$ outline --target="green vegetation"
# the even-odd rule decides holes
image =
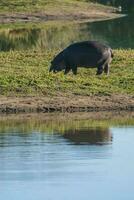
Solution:
[[[95,3],[95,4],[90,1],[82,0],[53,0],[55,1],[49,0],[20,0],[22,1],[14,0],[1,0],[0,3],[0,23],[4,23],[27,22],[35,22],[53,20],[70,21],[87,20],[87,19],[91,21],[100,20],[119,17],[116,13],[117,9],[109,6],[105,6],[100,4]]]
[[[69,12],[73,11],[73,12],[75,11],[76,13],[82,9],[84,9],[86,12],[90,5],[91,7],[100,9],[104,8],[104,6],[92,5],[92,3],[91,2],[87,2],[84,0],[46,0],[18,0],[1,0],[0,3],[0,11],[1,13],[12,12],[10,13],[19,12],[38,12],[42,11],[44,12],[48,12],[52,14],[58,13],[60,9],[60,14],[64,13],[65,12],[69,14]]]
[[[110,76],[106,76],[104,73],[102,76],[96,76],[96,69],[89,69],[79,68],[77,77],[71,73],[65,76],[63,72],[55,74],[48,72],[48,67],[50,66],[50,62],[54,55],[59,51],[47,52],[35,50],[31,51],[18,51],[2,52],[0,55],[0,95],[29,96],[35,96],[40,95],[44,96],[53,95],[57,95],[62,93],[65,95],[69,94],[92,95],[99,95],[122,94],[134,94],[134,56],[134,50],[114,50],[115,57],[111,65],[111,69]]]

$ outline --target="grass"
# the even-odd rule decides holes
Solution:
[[[16,12],[20,13],[29,12],[38,12],[42,11],[44,12],[48,12],[52,14],[58,13],[59,15],[59,9],[61,13],[61,14],[65,12],[67,13],[80,11],[82,9],[83,11],[87,11],[89,7],[93,8],[100,9],[98,10],[105,9],[105,6],[96,4],[95,5],[90,2],[86,2],[85,0],[48,0],[9,0],[1,0],[0,3],[0,13],[12,13]]]
[[[24,21],[31,22],[36,21],[36,22],[40,21],[57,20],[71,21],[90,20],[90,21],[101,20],[112,18],[115,18],[121,16],[116,13],[117,9],[109,6],[105,6],[100,4],[94,3],[90,1],[82,0],[33,0],[5,0],[7,1],[1,0],[0,3],[0,22],[3,23],[16,22],[20,22]]]
[[[103,75],[101,76],[95,76],[96,69],[89,69],[79,68],[77,77],[71,73],[65,76],[63,72],[55,74],[48,72],[48,68],[53,57],[59,51],[55,51],[47,52],[34,50],[30,51],[20,51],[0,52],[0,94],[6,96],[35,96],[39,95],[43,96],[63,94],[65,95],[69,94],[82,95],[99,95],[122,94],[128,94],[133,95],[134,93],[134,50],[131,49],[127,50],[114,50],[115,57],[111,65],[111,69],[110,76]]]

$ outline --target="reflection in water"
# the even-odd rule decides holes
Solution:
[[[112,140],[112,136],[109,129],[105,128],[106,129],[99,128],[96,128],[92,129],[83,129],[73,130],[65,131],[63,135],[63,137],[69,140],[69,141],[74,143],[75,144],[85,144],[96,145],[100,145],[109,144]]]
[[[123,120],[120,124],[116,119],[116,124],[130,125],[128,127],[112,128],[108,124],[111,120],[99,122],[102,120],[84,120],[80,121],[78,120],[63,121],[59,120],[59,114],[56,122],[55,117],[45,121],[44,118],[40,122],[35,118],[30,121],[25,118],[14,120],[10,118],[0,120],[0,199],[11,200],[25,200],[49,199],[62,200],[75,199],[80,200],[82,199],[89,200],[89,198],[97,200],[103,199],[107,199],[111,200],[115,199],[127,199],[132,200],[134,199],[133,186],[134,181],[133,170],[134,166],[133,157],[133,140],[134,142],[133,126],[134,122],[133,119],[126,119],[123,124]],[[111,144],[112,134],[114,139]],[[124,196],[124,190],[126,195],[128,196]]]
[[[47,50],[63,48],[69,44],[77,41],[86,40],[99,40],[109,44],[114,48],[134,48],[133,37],[134,39],[134,30],[133,21],[134,19],[132,15],[125,17],[117,19],[105,21],[90,23],[84,23],[69,25],[59,25],[47,26],[43,28],[37,28],[31,29],[27,28],[17,29],[0,29],[0,39],[1,41],[0,46],[0,50],[3,51],[15,50],[30,49],[32,48],[37,49],[43,49]]]
[[[89,121],[86,122],[85,125],[80,121],[68,122],[66,126],[65,120],[62,124],[60,121],[58,123],[54,120],[49,123],[39,122],[35,120],[35,123],[33,120],[33,126],[28,124],[27,121],[19,120],[12,124],[7,121],[3,121],[0,126],[0,180],[13,181],[41,180],[58,181],[59,177],[63,177],[67,179],[72,177],[72,172],[71,174],[67,171],[70,170],[75,172],[76,168],[75,166],[78,161],[82,170],[83,162],[86,163],[90,162],[90,159],[94,157],[96,159],[102,158],[105,159],[109,155],[109,151],[110,145],[103,145],[106,144],[111,144],[111,135],[109,128],[91,128],[86,125],[91,126]],[[78,175],[82,175],[81,180],[87,175],[81,174],[78,169]],[[83,149],[80,144],[85,144]],[[95,146],[91,146],[92,143]],[[83,124],[83,127],[80,125]],[[27,126],[29,127],[27,130]]]
[[[101,145],[110,144],[112,141],[112,135],[109,129],[110,128],[94,128],[86,128],[78,128],[76,129],[75,127],[71,129],[67,127],[67,130],[65,127],[60,133],[60,129],[58,130],[59,127],[53,127],[56,129],[48,129],[48,126],[45,130],[45,124],[42,125],[44,125],[43,132],[40,132],[40,124],[39,127],[39,131],[38,129],[38,125],[36,124],[37,125],[35,130],[33,129],[27,131],[27,130],[15,126],[13,130],[11,126],[11,130],[9,133],[10,127],[8,127],[8,131],[3,131],[6,130],[3,126],[0,132],[0,148],[4,147],[20,145],[20,144],[25,145],[29,144],[33,145],[32,143],[34,142],[38,134],[40,137],[40,142],[47,143],[49,139],[53,144],[54,142],[59,140],[60,141],[63,137],[63,141],[68,143],[69,144],[73,144],[71,143],[78,145],[78,144]]]
[[[74,25],[76,26],[70,25],[60,25],[58,26],[53,26],[47,27],[40,29],[29,29],[25,28],[16,30],[17,29],[9,30],[0,30],[0,38],[1,42],[0,46],[0,50],[3,51],[15,50],[15,49],[19,50],[32,48],[41,49],[53,49],[62,48],[68,44],[76,40],[81,39],[82,39],[81,31],[79,31],[80,29],[80,25]],[[87,32],[86,35],[88,34]]]
[[[36,45],[39,36],[40,30],[41,29],[27,29],[23,28],[21,29],[13,29],[1,30],[0,33],[0,41],[1,39],[0,50],[3,51],[16,50],[23,49],[27,49],[31,47]]]

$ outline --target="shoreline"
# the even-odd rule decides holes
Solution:
[[[124,120],[131,119],[133,120],[134,118],[134,112],[128,111],[98,111],[94,112],[85,112],[63,113],[39,113],[41,114],[35,113],[18,113],[16,114],[12,113],[8,114],[4,113],[0,115],[0,123],[4,121],[5,121],[8,123],[9,123],[15,120],[16,121],[26,123],[24,122],[28,123],[32,121],[39,122],[48,122],[48,121],[53,123],[53,121],[59,123],[59,122],[66,123],[70,121],[73,122],[73,121],[86,120],[90,120],[92,121],[97,120],[99,123],[100,121],[102,122],[106,119],[108,123],[110,119],[116,122],[121,120],[120,119]],[[99,124],[104,124],[102,123],[101,123]]]
[[[75,15],[59,15],[35,14],[18,14],[20,13],[12,14],[0,14],[0,24],[16,23],[21,22],[27,23],[30,22],[44,22],[61,21],[66,21],[70,22],[70,21],[75,23],[76,22],[83,22],[87,21],[90,22],[101,21],[113,19],[122,17],[126,16],[124,14],[114,13],[110,12],[108,13],[92,14],[92,13],[89,15],[83,15],[79,14]]]
[[[62,96],[57,96],[51,97],[53,96],[47,97],[0,97],[0,113],[8,113],[6,114],[15,113],[53,113],[58,112],[63,113],[84,112],[112,111],[129,111],[133,112],[134,110],[134,96],[124,95],[120,95],[100,96],[88,96],[76,95],[66,96],[60,95]]]
[[[48,4],[47,2],[46,6],[40,7],[40,9],[37,8],[36,5],[32,6],[31,4],[31,10],[28,10],[30,9],[29,4],[27,8],[27,9],[23,10],[19,4],[14,5],[14,12],[10,7],[10,5],[4,12],[4,9],[0,11],[0,24],[4,24],[20,22],[28,23],[29,22],[33,22],[63,21],[71,21],[75,22],[82,21],[86,21],[90,22],[107,20],[117,18],[125,16],[119,12],[118,8],[104,5],[96,3],[79,2],[67,3],[67,4],[63,1],[59,7],[58,8],[56,3],[55,1],[54,6]]]
[[[124,17],[127,15],[123,14],[110,13],[104,16],[103,15],[99,16],[91,15],[90,17],[88,16],[53,16],[45,15],[41,16],[35,15],[27,15],[17,14],[9,16],[10,15],[1,15],[0,13],[0,25],[10,24],[21,23],[49,23],[57,21],[55,22],[76,23],[92,22],[103,21],[110,20],[119,18]]]

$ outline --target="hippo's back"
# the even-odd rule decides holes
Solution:
[[[106,54],[108,51],[109,47],[96,41],[83,41],[85,42],[80,42],[72,44],[65,49],[65,53],[66,57],[69,62],[69,63],[73,63],[79,66],[90,66],[88,65],[97,66],[95,65],[101,61],[99,60],[102,60],[104,56],[108,56]]]
[[[111,47],[109,47],[106,45],[96,41],[82,41],[84,42],[79,42],[72,44],[66,48],[68,51],[75,51],[79,52],[77,51],[82,51],[86,52],[87,51],[99,53],[100,51],[100,53],[105,51],[106,50],[110,48]]]

